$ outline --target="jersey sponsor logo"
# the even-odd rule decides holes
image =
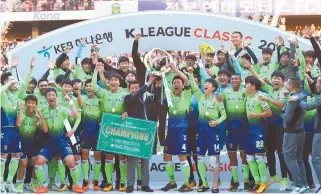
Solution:
[[[165,169],[166,163],[157,163],[153,162],[150,167],[150,172],[156,171],[157,172],[163,172],[167,169]],[[231,171],[231,168],[229,164],[227,163],[220,163],[220,171]],[[174,168],[175,172],[180,172],[181,170],[181,164],[179,163],[174,163]],[[209,164],[206,164],[206,171],[212,171],[212,169]],[[196,167],[194,163],[193,164],[192,166],[193,172],[196,172]]]

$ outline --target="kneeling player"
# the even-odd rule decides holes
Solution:
[[[78,112],[70,98],[66,95],[65,100],[70,102],[71,111],[64,107],[58,107],[56,103],[57,99],[57,92],[54,88],[49,88],[46,92],[46,98],[48,102],[49,107],[42,110],[44,118],[48,126],[48,134],[49,138],[46,144],[40,152],[37,157],[35,168],[35,170],[39,187],[35,193],[45,193],[49,190],[44,186],[45,174],[43,168],[43,164],[52,159],[55,155],[59,155],[63,159],[70,170],[71,174],[74,183],[73,192],[80,193],[84,192],[77,183],[79,178],[79,173],[76,166],[69,138],[72,134],[70,132],[66,133],[64,124],[64,120],[68,118],[68,117],[75,118],[78,116]]]
[[[255,180],[255,184],[252,190],[260,193],[264,192],[267,187],[266,180],[266,166],[264,160],[266,149],[266,122],[265,118],[272,116],[272,112],[267,102],[263,100],[260,100],[259,95],[265,95],[258,91],[261,86],[260,80],[253,76],[248,76],[245,81],[246,83],[246,90],[248,95],[246,101],[246,109],[248,121],[249,126],[248,127],[247,146],[246,144],[245,152],[247,156],[247,161],[251,172]]]

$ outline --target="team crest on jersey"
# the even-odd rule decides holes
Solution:
[[[196,150],[198,153],[200,151],[200,147],[197,147]]]
[[[259,134],[259,137],[262,138],[264,136],[261,134]]]
[[[216,136],[216,140],[219,140],[219,136],[217,134]]]
[[[230,142],[228,146],[230,147],[228,148],[233,148],[233,144],[231,143]]]
[[[4,150],[7,150],[7,145],[5,145],[4,148]]]

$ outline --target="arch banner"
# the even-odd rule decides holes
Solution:
[[[161,48],[165,50],[178,50],[197,51],[200,44],[207,43],[219,50],[221,43],[227,47],[231,46],[230,38],[233,31],[240,31],[251,44],[251,47],[258,56],[261,57],[261,53],[260,49],[267,47],[275,49],[274,41],[276,36],[283,36],[285,39],[292,34],[273,27],[256,22],[239,18],[221,15],[207,13],[164,11],[153,11],[151,12],[140,12],[110,16],[84,21],[58,29],[43,35],[11,51],[7,56],[18,56],[20,60],[18,71],[21,78],[25,77],[27,73],[28,64],[33,56],[36,58],[36,67],[34,71],[35,78],[40,78],[43,73],[47,70],[49,59],[54,60],[62,53],[64,48],[70,46],[72,49],[69,54],[72,64],[76,55],[78,46],[81,38],[87,38],[87,45],[83,51],[83,57],[89,56],[91,44],[97,44],[100,48],[100,52],[101,56],[106,56],[119,55],[123,53],[131,53],[132,45],[136,33],[142,33],[139,48],[140,51],[148,51],[153,48]],[[310,42],[300,37],[299,42],[300,46],[303,50],[311,48]]]

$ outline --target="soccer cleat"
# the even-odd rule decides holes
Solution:
[[[184,193],[185,192],[189,192],[193,190],[188,186],[184,184],[178,189],[178,192]]]
[[[30,190],[31,192],[35,192],[37,189],[37,183],[35,182],[31,182],[30,186]]]
[[[251,187],[250,186],[249,191],[253,192],[257,190],[258,190],[258,189],[260,186],[260,184],[257,184],[253,185],[253,187]]]
[[[286,190],[289,191],[293,191],[295,187],[292,181],[290,179],[287,183]]]
[[[93,183],[93,189],[94,191],[98,191],[100,189],[99,184],[100,183],[96,180],[94,180]]]
[[[268,179],[267,187],[269,187],[273,184],[278,182],[279,180],[280,179],[276,176],[271,176],[269,180]]]
[[[74,185],[73,188],[73,192],[78,193],[84,193],[84,190],[82,189],[81,188],[79,185]]]
[[[148,185],[146,186],[142,186],[141,191],[144,192],[154,192],[153,188],[152,190]]]
[[[300,193],[299,190],[300,192],[300,187],[294,187],[292,192],[289,194],[299,194]]]
[[[108,183],[104,189],[103,190],[103,191],[108,192],[113,190],[113,185]]]
[[[11,193],[12,192],[13,193],[17,193],[17,191],[13,183],[5,183],[5,187],[7,192]]]
[[[235,192],[239,191],[238,190],[239,184],[239,182],[233,182],[232,189],[231,187],[230,191]]]
[[[61,184],[61,186],[56,190],[59,192],[63,192],[67,190],[68,190],[68,188],[67,184]]]
[[[169,183],[164,187],[160,189],[163,191],[168,191],[172,189],[176,189],[177,188],[177,184],[176,183],[174,184]]]
[[[229,188],[229,190],[231,190],[233,186],[234,181],[232,177]]]
[[[212,188],[212,193],[219,193],[219,188]]]
[[[120,185],[119,191],[121,192],[125,192],[126,190],[126,185],[122,183]]]
[[[300,188],[299,193],[305,193],[309,191],[310,190],[309,186],[304,186]]]
[[[142,187],[142,180],[137,180],[137,191],[140,191]]]
[[[6,193],[6,190],[3,182],[0,183],[1,189],[1,193]]]
[[[108,183],[103,180],[100,185],[99,188],[103,190],[107,185],[107,184]]]
[[[198,187],[197,192],[205,192],[210,189],[208,188],[210,187],[208,187],[203,186],[199,188]]]
[[[16,189],[18,194],[19,193],[23,193],[24,188],[24,184],[22,183],[18,183]]]
[[[49,183],[51,184],[48,184],[48,188],[46,189],[53,191],[58,191],[59,187],[57,187],[57,185],[53,183],[54,184]]]
[[[267,185],[265,184],[260,184],[260,187],[255,191],[258,193],[262,193],[267,189]]]
[[[280,186],[280,191],[285,191],[287,186],[287,178],[282,178]]]
[[[83,180],[82,190],[83,189],[85,191],[87,191],[89,188],[90,181],[88,180]]]
[[[198,185],[197,188],[198,189],[202,187],[203,185],[203,184],[202,180],[200,180]]]
[[[244,191],[247,192],[249,191],[250,185],[249,183],[244,183]]]
[[[190,179],[189,182],[189,187],[192,188],[196,186],[196,181],[192,179]]]
[[[47,193],[48,192],[48,188],[47,188],[44,186],[39,186],[35,192],[36,193]]]

